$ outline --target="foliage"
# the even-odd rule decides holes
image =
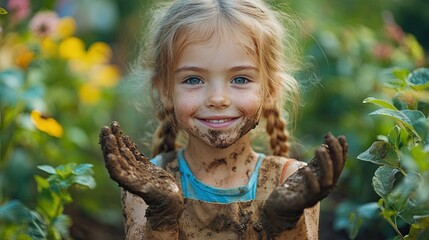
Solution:
[[[119,191],[107,178],[98,144],[98,129],[110,121],[109,110],[113,108],[115,93],[114,89],[122,75],[118,67],[111,63],[113,54],[111,47],[106,42],[94,41],[88,44],[76,35],[77,27],[75,19],[71,17],[60,17],[55,11],[31,9],[30,1],[10,1],[6,9],[8,13],[0,16],[0,145],[0,204],[2,204],[2,220],[8,222],[7,226],[2,225],[0,236],[17,236],[28,226],[31,231],[24,233],[34,237],[38,234],[53,239],[58,239],[59,234],[66,237],[71,220],[63,214],[64,205],[72,202],[70,186],[77,184],[94,188],[96,180],[102,188],[89,192],[79,192],[80,196],[73,201],[90,216],[104,218],[101,209],[116,209],[107,201],[101,201],[97,199],[115,198]],[[52,175],[47,179],[38,176],[32,181],[38,167]],[[111,221],[117,221],[121,216],[119,212],[115,215],[105,211],[110,217]],[[92,175],[92,171],[96,172],[93,180]],[[20,7],[19,11],[13,7]]]
[[[64,205],[72,202],[72,198],[68,188],[76,185],[91,188],[95,188],[95,182],[92,176],[92,165],[88,164],[80,164],[70,163],[66,165],[61,165],[55,168],[49,165],[44,165],[38,166],[39,169],[51,175],[46,178],[35,175],[35,179],[38,188],[37,203],[35,210],[31,210],[18,200],[12,200],[0,205],[0,238],[5,239],[70,239],[69,230],[71,223],[70,217],[64,214]]]
[[[364,100],[364,103],[371,103],[382,107],[369,115],[388,117],[393,120],[396,124],[387,135],[378,137],[379,139],[373,143],[371,147],[359,155],[358,159],[371,162],[379,165],[372,179],[372,184],[375,192],[381,197],[377,204],[371,203],[362,206],[350,216],[351,222],[351,238],[355,238],[359,227],[370,205],[372,210],[378,208],[382,217],[390,224],[397,234],[396,239],[429,239],[429,120],[428,116],[429,112],[429,68],[419,68],[410,73],[403,69],[393,69],[392,72],[394,77],[387,82],[388,87],[394,89],[395,93],[391,103],[384,100],[370,97]],[[400,231],[404,224],[409,225],[407,234]],[[400,225],[399,220],[403,221]]]

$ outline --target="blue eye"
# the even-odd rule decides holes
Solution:
[[[202,84],[203,82],[200,78],[194,77],[191,77],[187,78],[184,82],[184,83],[192,85]]]
[[[244,84],[249,82],[249,80],[245,77],[238,77],[234,78],[231,82],[231,83],[236,84]]]

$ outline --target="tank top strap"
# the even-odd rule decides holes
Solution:
[[[276,187],[283,183],[290,174],[288,170],[291,170],[290,166],[294,163],[300,162],[296,160],[278,156],[266,156],[262,163],[260,170],[258,179],[257,196],[256,198],[260,200],[265,200],[274,189]]]

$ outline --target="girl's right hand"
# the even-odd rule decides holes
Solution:
[[[151,163],[149,159],[138,150],[136,144],[127,136],[122,133],[118,122],[112,122],[110,127],[105,126],[101,130],[99,138],[106,166],[111,178],[119,184],[124,189],[142,198],[148,206],[146,213],[147,221],[151,229],[160,231],[177,227],[177,220],[183,209],[183,199],[182,194],[175,181],[172,175]]]

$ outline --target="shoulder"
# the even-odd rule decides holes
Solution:
[[[175,151],[170,151],[172,152],[162,153],[154,157],[151,161],[154,165],[163,169],[173,174],[174,173],[179,171],[179,167],[177,159],[177,152]]]
[[[263,169],[268,173],[274,173],[277,171],[281,171],[278,173],[282,174],[285,174],[289,172],[292,173],[301,168],[307,165],[306,164],[306,163],[295,159],[278,156],[269,155],[264,158],[262,164],[261,168],[265,168]],[[283,172],[286,171],[288,172]]]
[[[264,157],[259,173],[258,184],[258,188],[260,192],[265,191],[270,192],[277,186],[281,184],[291,175],[299,169],[307,165],[304,162],[289,158],[278,156],[269,155]]]
[[[178,152],[176,151],[170,151],[172,152],[162,153],[154,157],[151,161],[154,165],[161,168],[167,172],[173,175],[176,181],[176,183],[179,187],[181,189],[180,173],[180,169],[178,161]]]
[[[304,162],[296,160],[297,159],[288,158],[280,156],[267,156],[264,160],[267,170],[266,168],[267,172],[269,170],[273,171],[275,169],[278,175],[278,178],[279,184],[282,184],[288,177],[294,173],[299,169],[306,166],[308,164]]]
[[[157,155],[153,158],[152,157],[151,162],[155,165],[164,169],[168,166],[172,164],[177,158],[177,152],[175,151],[170,151],[172,152],[162,153],[161,153]]]

